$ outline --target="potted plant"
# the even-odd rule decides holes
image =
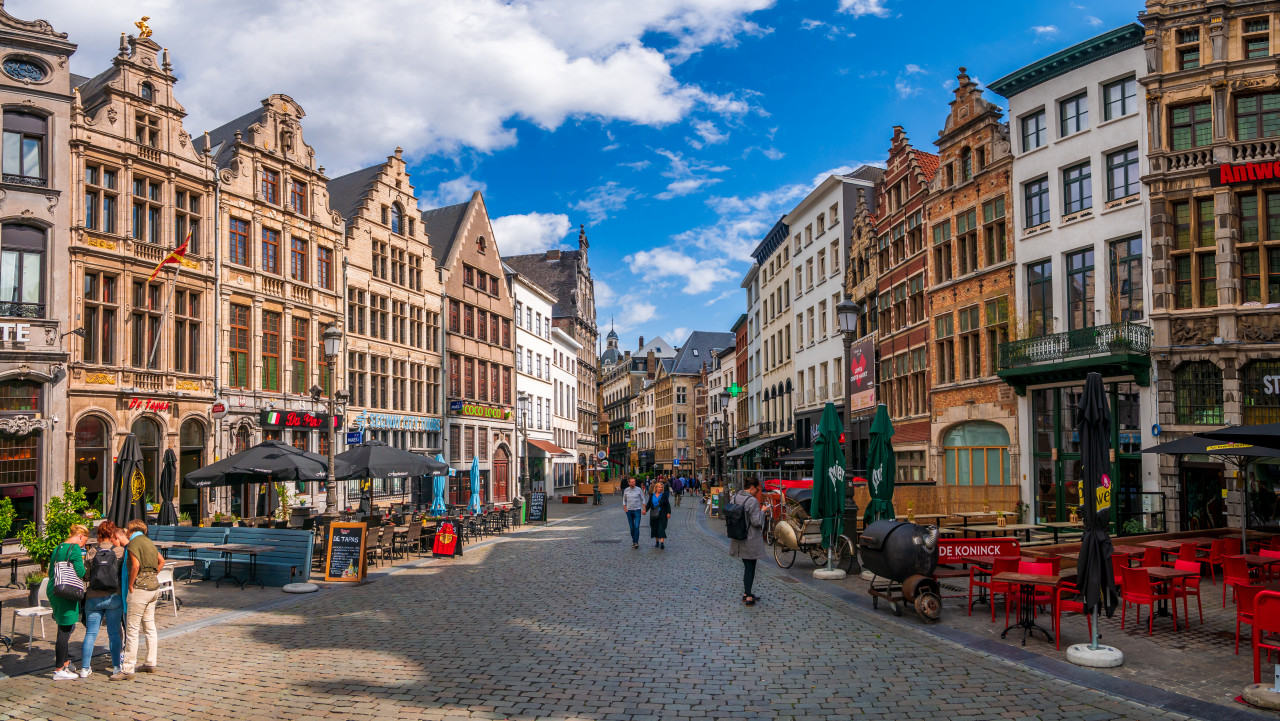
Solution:
[[[0,499],[0,541],[8,537],[17,513],[10,498],[4,497]]]
[[[996,525],[1001,528],[1006,527],[1007,521],[1005,516],[1005,512],[999,511],[996,515]]]
[[[192,518],[190,512],[184,511],[179,513],[179,525],[188,527],[192,526]]]
[[[28,598],[27,602],[28,606],[33,607],[37,605],[37,600],[40,583],[47,577],[47,572],[38,570],[29,572],[24,577],[24,582],[28,591]]]

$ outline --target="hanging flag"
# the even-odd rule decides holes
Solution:
[[[154,280],[164,265],[172,263],[176,264],[180,264],[185,255],[192,235],[189,233],[182,243],[172,251],[163,259],[157,265],[148,279],[148,283]]]

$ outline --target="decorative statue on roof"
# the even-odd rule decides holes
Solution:
[[[152,36],[152,31],[147,24],[150,16],[144,16],[134,25],[139,29],[139,38],[148,38]]]

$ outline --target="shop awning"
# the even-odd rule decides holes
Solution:
[[[548,456],[559,456],[572,457],[573,454],[549,441],[534,439],[528,439],[528,444],[534,448],[541,450]]]
[[[814,460],[814,452],[812,448],[806,448],[782,455],[776,459],[784,465],[811,465]]]
[[[781,439],[790,437],[792,435],[788,433],[786,434],[781,434],[771,437],[754,441],[739,447],[727,453],[725,457],[733,457],[744,454],[750,451],[767,444]]]

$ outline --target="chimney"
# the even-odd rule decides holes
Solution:
[[[643,348],[645,344],[645,340],[644,336],[639,336],[638,343],[638,350],[643,349]]]
[[[648,379],[654,379],[656,375],[656,357],[654,351],[650,350],[647,354],[646,361],[646,375]]]
[[[561,251],[557,249],[546,251],[546,260],[551,261],[556,261],[560,260],[561,256]]]

